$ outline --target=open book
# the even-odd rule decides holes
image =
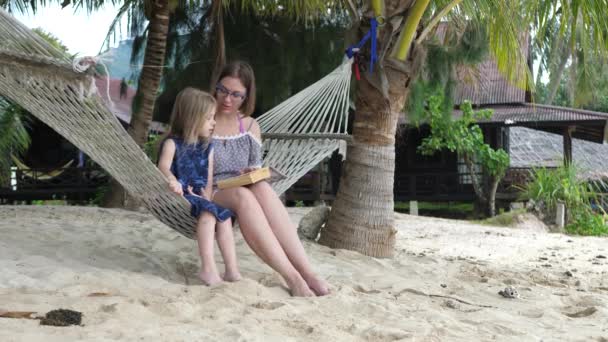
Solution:
[[[267,180],[270,182],[275,182],[285,178],[285,176],[272,167],[263,167],[238,176],[218,181],[217,185],[219,189],[224,189],[241,186],[252,184],[256,183],[262,180]]]

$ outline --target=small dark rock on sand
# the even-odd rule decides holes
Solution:
[[[45,317],[41,319],[40,324],[43,325],[55,326],[59,326],[80,325],[82,320],[82,313],[80,312],[67,309],[56,309],[58,310],[53,310],[46,313]]]

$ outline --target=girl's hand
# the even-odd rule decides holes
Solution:
[[[176,180],[171,180],[169,183],[169,187],[171,191],[181,196],[183,196],[183,191],[182,186],[180,182]]]
[[[247,167],[240,171],[240,174],[245,174],[253,171],[259,169],[258,167]]]
[[[193,192],[193,188],[192,186],[188,186],[187,189],[189,194],[197,197],[203,197],[199,194],[197,194]]]

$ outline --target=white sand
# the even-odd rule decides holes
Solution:
[[[608,255],[608,239],[572,237],[533,230],[486,227],[455,221],[397,215],[399,232],[395,259],[374,259],[346,250],[334,250],[312,243],[304,244],[315,267],[333,285],[333,295],[321,298],[306,299],[289,297],[277,275],[254,256],[237,233],[237,250],[244,281],[210,288],[199,285],[196,276],[198,265],[194,241],[183,238],[148,215],[116,210],[70,207],[20,207],[2,206],[0,212],[0,311],[33,311],[42,314],[59,307],[83,312],[83,326],[59,327],[41,326],[37,320],[0,318],[0,341],[136,341],[494,341],[608,341],[608,259],[596,257]],[[515,287],[522,296],[518,299],[507,299],[496,294],[507,285]],[[297,221],[307,209],[290,209],[293,218]]]

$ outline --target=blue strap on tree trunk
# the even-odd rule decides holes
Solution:
[[[369,72],[372,73],[374,65],[377,61],[377,31],[378,23],[376,18],[372,18],[371,21],[370,29],[360,41],[356,44],[349,47],[345,52],[348,57],[352,58],[365,43],[371,38],[370,57],[370,63]]]

